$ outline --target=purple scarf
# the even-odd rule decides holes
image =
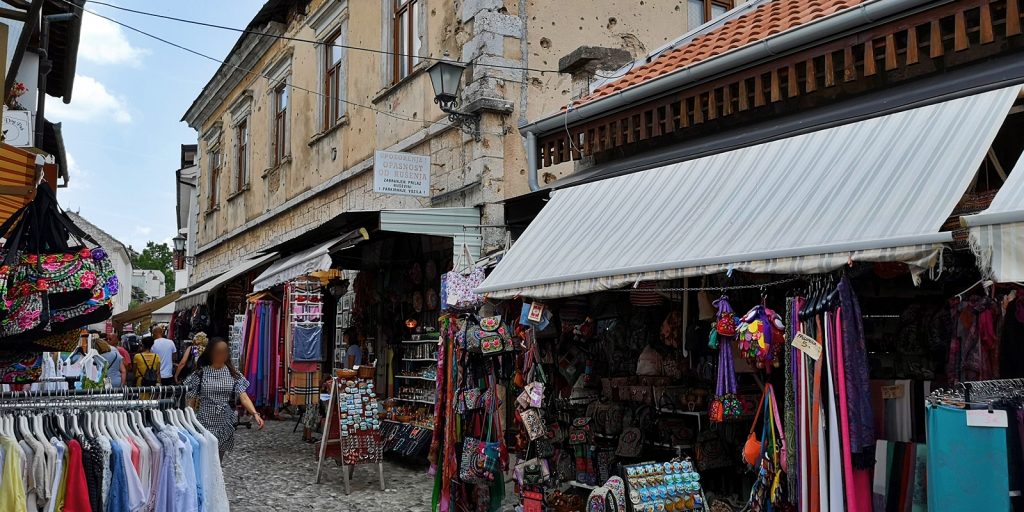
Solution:
[[[839,292],[840,304],[842,308],[843,357],[846,385],[846,392],[851,450],[855,467],[862,468],[871,468],[874,462],[876,435],[874,429],[874,420],[870,400],[869,369],[860,307],[854,291],[847,276],[843,276],[837,287]]]

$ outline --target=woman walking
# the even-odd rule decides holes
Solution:
[[[230,347],[224,338],[212,338],[198,359],[198,370],[186,379],[187,397],[191,406],[196,410],[200,423],[217,437],[222,462],[227,452],[234,448],[234,440],[236,417],[234,409],[236,403],[240,403],[248,413],[252,415],[261,430],[264,426],[264,421],[255,408],[246,391],[249,383],[234,367],[230,361]]]

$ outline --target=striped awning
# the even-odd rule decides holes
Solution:
[[[237,263],[232,269],[192,289],[175,302],[175,311],[182,311],[206,303],[210,294],[234,279],[255,270],[264,265],[268,265],[279,257],[279,253],[273,252],[268,254]]]
[[[828,271],[853,261],[903,261],[918,275],[934,261],[938,250],[952,235],[939,230],[968,187],[1017,96],[1020,87],[1011,87],[865,120],[802,135],[564,189],[553,192],[549,202],[476,292],[495,298],[527,297],[555,298],[624,287],[641,280],[661,280],[733,270],[767,273],[812,273]]]
[[[969,228],[969,239],[979,267],[985,277],[998,282],[1024,282],[1024,155],[1022,155],[988,208],[978,214],[961,217],[961,222]]]
[[[10,216],[29,202],[34,195],[38,177],[36,162],[37,155],[26,150],[0,142],[0,223],[7,220]]]

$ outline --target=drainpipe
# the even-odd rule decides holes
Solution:
[[[53,64],[48,55],[49,34],[51,22],[65,22],[74,20],[76,15],[72,13],[47,15],[42,17],[39,44],[37,51],[39,57],[38,80],[39,95],[37,101],[37,107],[35,123],[35,147],[41,149],[43,143],[45,119],[45,103],[47,83],[47,75],[51,70]]]
[[[534,132],[528,131],[526,135],[527,169],[528,182],[531,193],[540,190],[538,175],[537,147],[536,136]]]

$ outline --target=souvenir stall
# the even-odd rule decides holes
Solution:
[[[989,182],[991,170],[981,163],[1019,90],[1011,87],[671,165],[556,190],[538,216],[482,284],[472,289],[498,308],[515,345],[524,349],[517,363],[524,377],[507,395],[519,398],[507,423],[522,440],[508,443],[519,503],[527,510],[580,510],[628,501],[634,510],[920,510],[928,504],[918,453],[937,449],[923,401],[931,389],[949,383],[999,377],[1005,309],[1016,301],[1016,286],[981,282],[973,255],[942,225],[956,222],[958,204],[968,201],[977,182]],[[947,135],[939,145],[907,140],[921,122]],[[469,331],[489,332],[493,312],[484,310],[469,319]],[[760,197],[757,187],[787,194],[746,208],[747,198]],[[923,174],[953,185],[939,190],[912,178]],[[858,148],[871,146],[873,157],[866,160]]]

